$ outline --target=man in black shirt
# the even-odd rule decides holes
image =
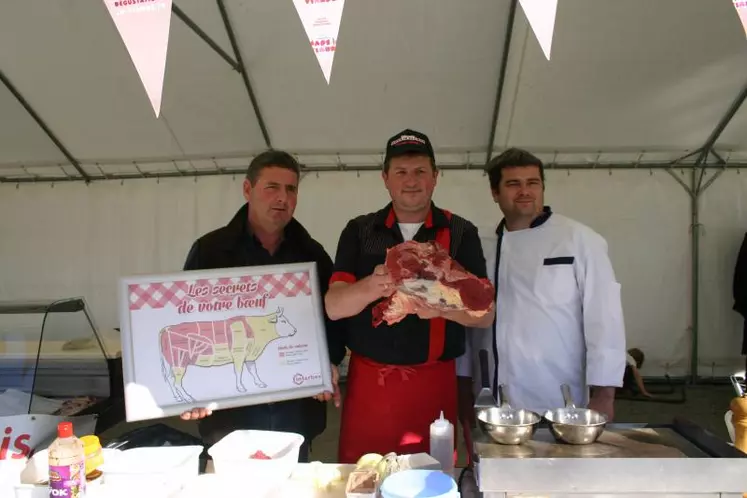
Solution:
[[[423,309],[393,325],[372,326],[372,309],[378,300],[393,294],[392,280],[384,265],[387,249],[410,239],[422,242],[436,240],[468,271],[481,278],[486,278],[486,265],[477,229],[471,222],[435,206],[431,199],[438,177],[433,150],[427,136],[413,130],[404,130],[388,140],[382,177],[393,201],[380,211],[356,217],[349,222],[341,234],[336,254],[335,269],[325,301],[326,309],[332,320],[345,319],[348,344],[351,354],[347,380],[347,389],[342,415],[339,457],[341,463],[353,463],[365,453],[416,453],[429,451],[429,424],[442,413],[456,426],[457,404],[457,380],[455,360],[465,352],[465,327],[488,327],[493,321],[494,309],[478,320],[464,312],[439,313]],[[471,392],[471,378],[464,387]]]
[[[247,202],[226,226],[202,236],[192,245],[183,270],[196,270],[294,263],[315,261],[317,265],[320,292],[325,295],[333,270],[332,260],[323,248],[293,216],[297,201],[300,168],[293,156],[281,151],[271,150],[261,154],[252,161],[243,184],[243,193]],[[338,323],[330,321],[325,312],[325,324],[335,393],[322,393],[316,397],[220,410],[212,414],[208,409],[200,408],[185,412],[180,417],[185,420],[199,419],[199,432],[206,444],[213,444],[233,430],[271,430],[296,432],[306,437],[298,459],[303,462],[308,461],[310,441],[323,432],[326,426],[326,401],[332,398],[339,407],[338,373],[336,366],[343,360],[345,353],[344,331]]]

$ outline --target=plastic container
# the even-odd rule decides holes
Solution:
[[[150,496],[159,496],[166,493],[172,493],[178,490],[188,481],[196,477],[199,472],[199,457],[203,450],[203,446],[191,445],[187,446],[147,447],[127,449],[111,456],[107,455],[104,463],[100,468],[103,472],[103,481],[107,488],[114,488],[118,490],[130,490],[136,495],[141,496],[146,493]]]
[[[14,494],[10,495],[2,494],[1,496],[13,496],[16,498],[49,498],[49,488],[47,485],[41,486],[42,485],[20,484],[16,484],[14,488]]]
[[[414,469],[402,471],[391,475],[384,480],[380,487],[381,498],[460,498],[457,484],[453,478],[440,471]]]
[[[288,479],[291,475],[298,462],[300,448],[304,441],[304,437],[299,434],[286,432],[249,430],[238,430],[230,433],[207,450],[213,461],[214,473],[230,478],[239,477],[247,481],[256,480],[272,484]],[[251,457],[259,451],[263,453],[270,459],[260,459]]]
[[[80,498],[86,496],[85,457],[84,444],[73,434],[73,426],[71,422],[59,422],[57,430],[57,437],[48,448],[48,470],[49,488],[48,493],[49,497],[57,497]]]
[[[21,484],[21,474],[26,464],[26,458],[20,459],[8,459],[0,460],[0,497],[13,496],[14,488]]]
[[[454,469],[454,427],[444,416],[442,411],[439,418],[432,423],[430,427],[430,450],[429,454],[441,464],[441,468],[444,473],[451,475]]]

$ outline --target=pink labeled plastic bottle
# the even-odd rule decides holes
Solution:
[[[49,498],[84,498],[86,493],[85,462],[85,452],[83,442],[73,434],[73,427],[71,422],[60,422],[58,426],[58,438],[48,447],[49,467]]]

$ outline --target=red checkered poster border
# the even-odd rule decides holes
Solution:
[[[279,296],[294,297],[301,295],[311,295],[311,289],[308,272],[287,273],[225,278],[156,282],[129,285],[129,310],[134,311],[146,308],[153,309],[158,309],[170,306],[178,306],[184,299],[188,298],[197,302],[205,301],[233,299],[239,292],[216,295],[209,294],[198,298],[187,295],[190,286],[200,287],[209,286],[245,284],[257,283],[256,294],[261,295],[267,292],[268,298],[275,298]]]

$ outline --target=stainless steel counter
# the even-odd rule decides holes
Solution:
[[[747,491],[747,456],[689,421],[677,418],[670,425],[632,424],[609,424],[605,432],[596,443],[584,446],[566,445],[555,441],[547,428],[539,428],[531,441],[521,446],[505,446],[494,443],[488,436],[477,431],[474,444],[476,481],[482,496],[486,498],[531,497],[565,498],[576,497],[639,497],[646,495],[660,497],[742,497],[742,493]]]

